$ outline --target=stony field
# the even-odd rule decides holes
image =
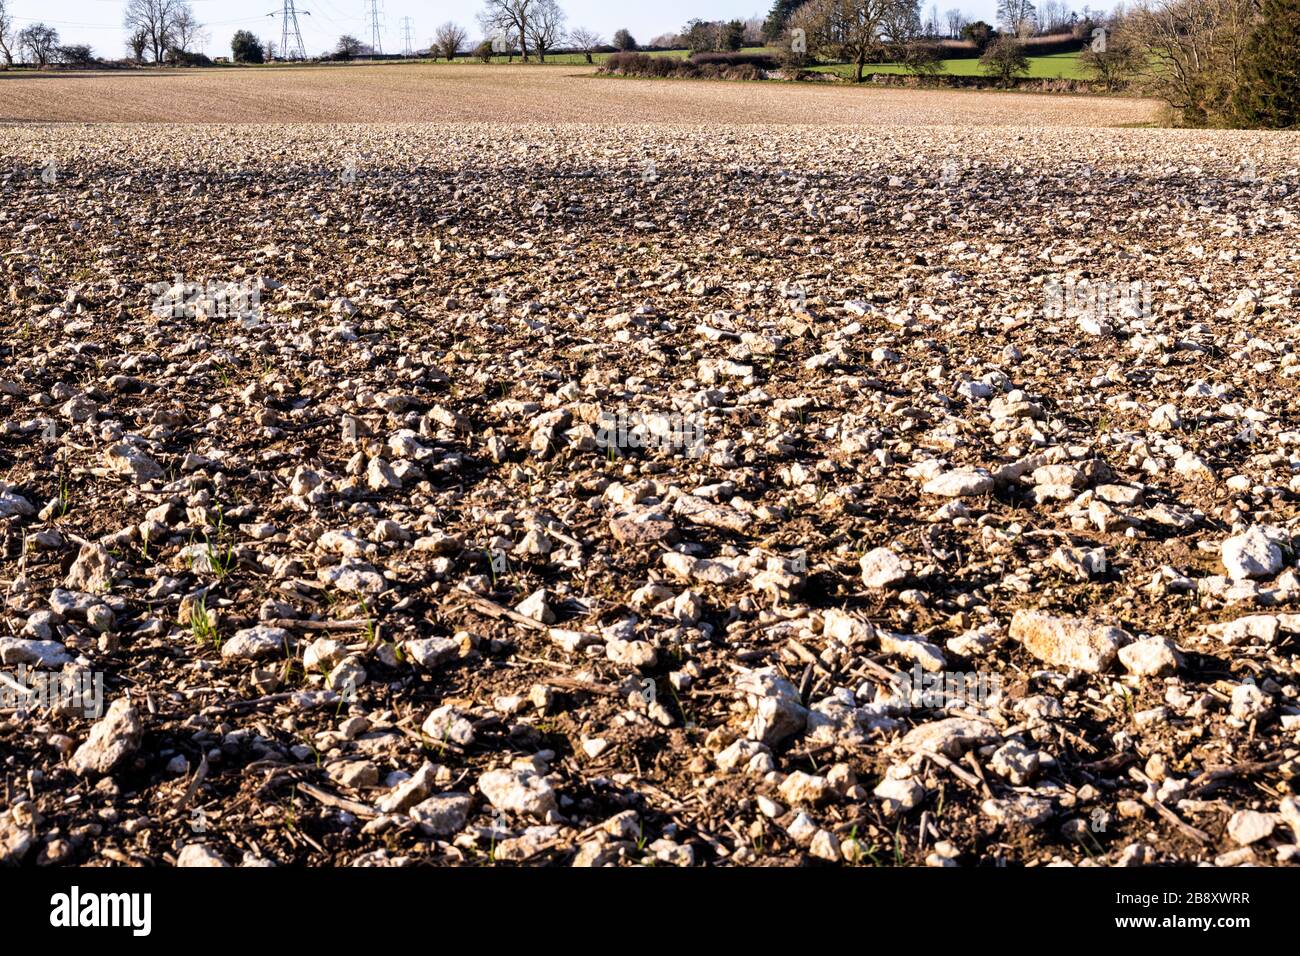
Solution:
[[[0,752],[0,854],[10,862],[109,865],[1088,865],[1297,863],[1300,736],[1300,444],[1295,137],[1114,128],[1152,105],[1042,97],[605,81],[600,100],[507,99],[468,123],[463,102],[430,103],[442,125],[16,125],[0,130]],[[18,82],[5,114],[87,120],[101,88],[82,78]],[[166,95],[120,117],[169,118],[188,101]],[[946,101],[972,111],[964,126],[932,126]],[[528,124],[551,108],[598,125]],[[320,107],[356,119],[360,99]],[[242,93],[212,105],[232,120]]]

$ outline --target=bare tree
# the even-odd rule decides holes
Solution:
[[[694,18],[685,25],[682,33],[683,39],[691,54],[717,51],[721,49],[721,34],[723,23],[716,21],[705,21],[699,18]]]
[[[1138,48],[1124,24],[1123,18],[1116,16],[1101,27],[1104,32],[1085,46],[1080,55],[1080,64],[1095,74],[1108,90],[1116,90],[1140,68],[1142,60]]]
[[[486,0],[485,9],[477,16],[484,33],[490,37],[517,38],[523,61],[528,63],[529,55],[528,34],[529,22],[536,0]]]
[[[912,0],[909,2],[897,2],[886,5],[880,17],[877,35],[890,52],[894,53],[902,46],[920,39],[925,35],[925,29],[920,14],[918,1]]]
[[[1043,33],[1048,34],[1052,33],[1056,18],[1056,8],[1059,0],[1044,0],[1037,5],[1036,16],[1038,29]]]
[[[147,32],[142,29],[138,29],[129,35],[127,42],[127,46],[135,63],[140,64],[144,62],[145,53],[149,45],[149,38]]]
[[[13,34],[13,20],[6,7],[6,0],[0,0],[0,55],[4,56],[6,69],[12,67],[14,58],[13,53],[15,42]]]
[[[1040,7],[1039,16],[1039,26],[1045,33],[1053,34],[1065,31],[1070,26],[1070,10],[1064,0],[1046,0]]]
[[[912,74],[930,76],[943,72],[944,68],[936,39],[937,27],[937,11],[932,11],[931,20],[923,25],[917,3],[912,2],[896,2],[889,5],[882,18],[878,32],[890,61],[901,64]]]
[[[1124,32],[1137,45],[1150,86],[1189,124],[1198,125],[1221,121],[1227,115],[1240,73],[1242,56],[1259,8],[1258,0],[1146,0],[1131,13],[1124,23]]]
[[[464,48],[468,39],[468,32],[456,23],[449,21],[437,28],[432,49],[435,55],[441,54],[447,61],[452,61]]]
[[[960,38],[962,29],[968,21],[967,18],[960,9],[953,8],[945,12],[945,20],[947,27],[947,36],[954,39]]]
[[[1005,33],[1020,37],[1025,37],[1032,34],[1037,24],[1037,12],[1034,4],[1029,0],[999,0],[997,9],[999,21]]]
[[[938,38],[941,27],[941,22],[937,5],[932,5],[924,25],[924,36],[931,38]]]
[[[570,32],[570,40],[575,49],[583,53],[588,64],[593,63],[593,52],[604,43],[603,38],[598,32],[580,27]]]
[[[34,23],[17,33],[17,42],[27,61],[42,68],[48,65],[54,58],[59,45],[59,35],[56,29],[44,23]]]
[[[349,34],[344,34],[338,39],[333,55],[342,60],[349,61],[360,55],[365,47],[358,38]]]
[[[202,25],[194,14],[188,3],[180,3],[176,12],[172,19],[170,35],[171,39],[170,48],[183,53],[192,52],[194,47],[202,44],[206,41],[207,37]]]
[[[537,52],[540,62],[545,62],[546,52],[559,46],[565,35],[565,24],[567,17],[556,0],[535,0],[531,8],[527,21],[527,34]]]
[[[174,41],[175,20],[182,10],[189,7],[183,0],[128,0],[124,16],[124,25],[130,32],[142,31],[146,34],[148,49],[152,52],[154,63],[161,63],[167,50]]]

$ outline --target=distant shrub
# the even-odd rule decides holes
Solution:
[[[917,76],[932,77],[944,72],[946,68],[943,62],[942,49],[936,44],[923,41],[916,41],[898,45],[892,52],[892,58],[899,63],[910,73]]]
[[[1021,75],[1027,75],[1030,71],[1030,65],[1022,42],[1013,36],[1003,35],[996,38],[988,45],[980,59],[981,67],[986,75],[998,79],[1003,86],[1011,86],[1014,79]]]
[[[182,67],[206,67],[214,65],[212,59],[202,53],[179,50],[172,47],[166,54],[168,62],[174,65]]]
[[[616,53],[607,58],[600,71],[605,74],[659,78],[693,78],[739,80],[756,80],[764,78],[765,70],[777,68],[773,57],[747,56],[733,57],[727,54],[708,54],[709,62],[703,62],[704,56],[685,59],[666,56],[654,56],[642,53]]]
[[[609,55],[603,67],[603,72],[628,75],[663,77],[677,74],[679,65],[686,62],[674,58],[633,52],[622,52]]]
[[[1030,37],[1023,40],[1027,54],[1031,56],[1044,56],[1059,53],[1069,53],[1076,52],[1083,48],[1091,38],[1091,29],[1084,37],[1076,37],[1073,32],[1069,32]]]
[[[691,62],[701,66],[739,67],[750,66],[758,70],[774,70],[779,68],[779,63],[773,55],[738,52],[708,52],[694,54],[689,58]]]
[[[58,57],[62,63],[73,66],[89,66],[95,64],[95,58],[91,47],[87,45],[60,46],[57,51]]]

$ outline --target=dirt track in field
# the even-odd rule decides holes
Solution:
[[[172,123],[393,122],[624,123],[739,124],[1035,126],[1105,127],[1154,122],[1159,107],[1150,100],[963,91],[923,91],[764,83],[596,78],[578,67],[396,66],[65,74],[0,74],[0,122],[163,122]]]

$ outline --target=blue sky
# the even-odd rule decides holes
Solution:
[[[586,26],[600,31],[607,39],[620,27],[627,27],[639,41],[675,30],[692,17],[717,19],[765,14],[771,0],[662,0],[616,3],[605,0],[561,0],[571,26]],[[119,27],[125,0],[8,0],[19,27],[38,19],[57,27],[64,44],[89,43],[98,55],[117,57],[124,52],[124,31]],[[402,18],[410,16],[417,46],[426,46],[435,28],[451,18],[477,33],[475,15],[482,7],[481,0],[380,0],[383,17],[385,51],[399,52],[402,45]],[[249,29],[266,39],[279,40],[279,20],[266,15],[281,8],[284,0],[192,0],[192,6],[211,34],[206,51],[213,56],[229,52],[229,38],[237,29]],[[369,28],[363,20],[364,0],[295,0],[298,11],[309,10],[312,15],[299,17],[309,55],[325,51],[344,32],[369,40]],[[938,4],[940,11],[958,6],[971,16],[992,21],[996,0],[947,0]]]

